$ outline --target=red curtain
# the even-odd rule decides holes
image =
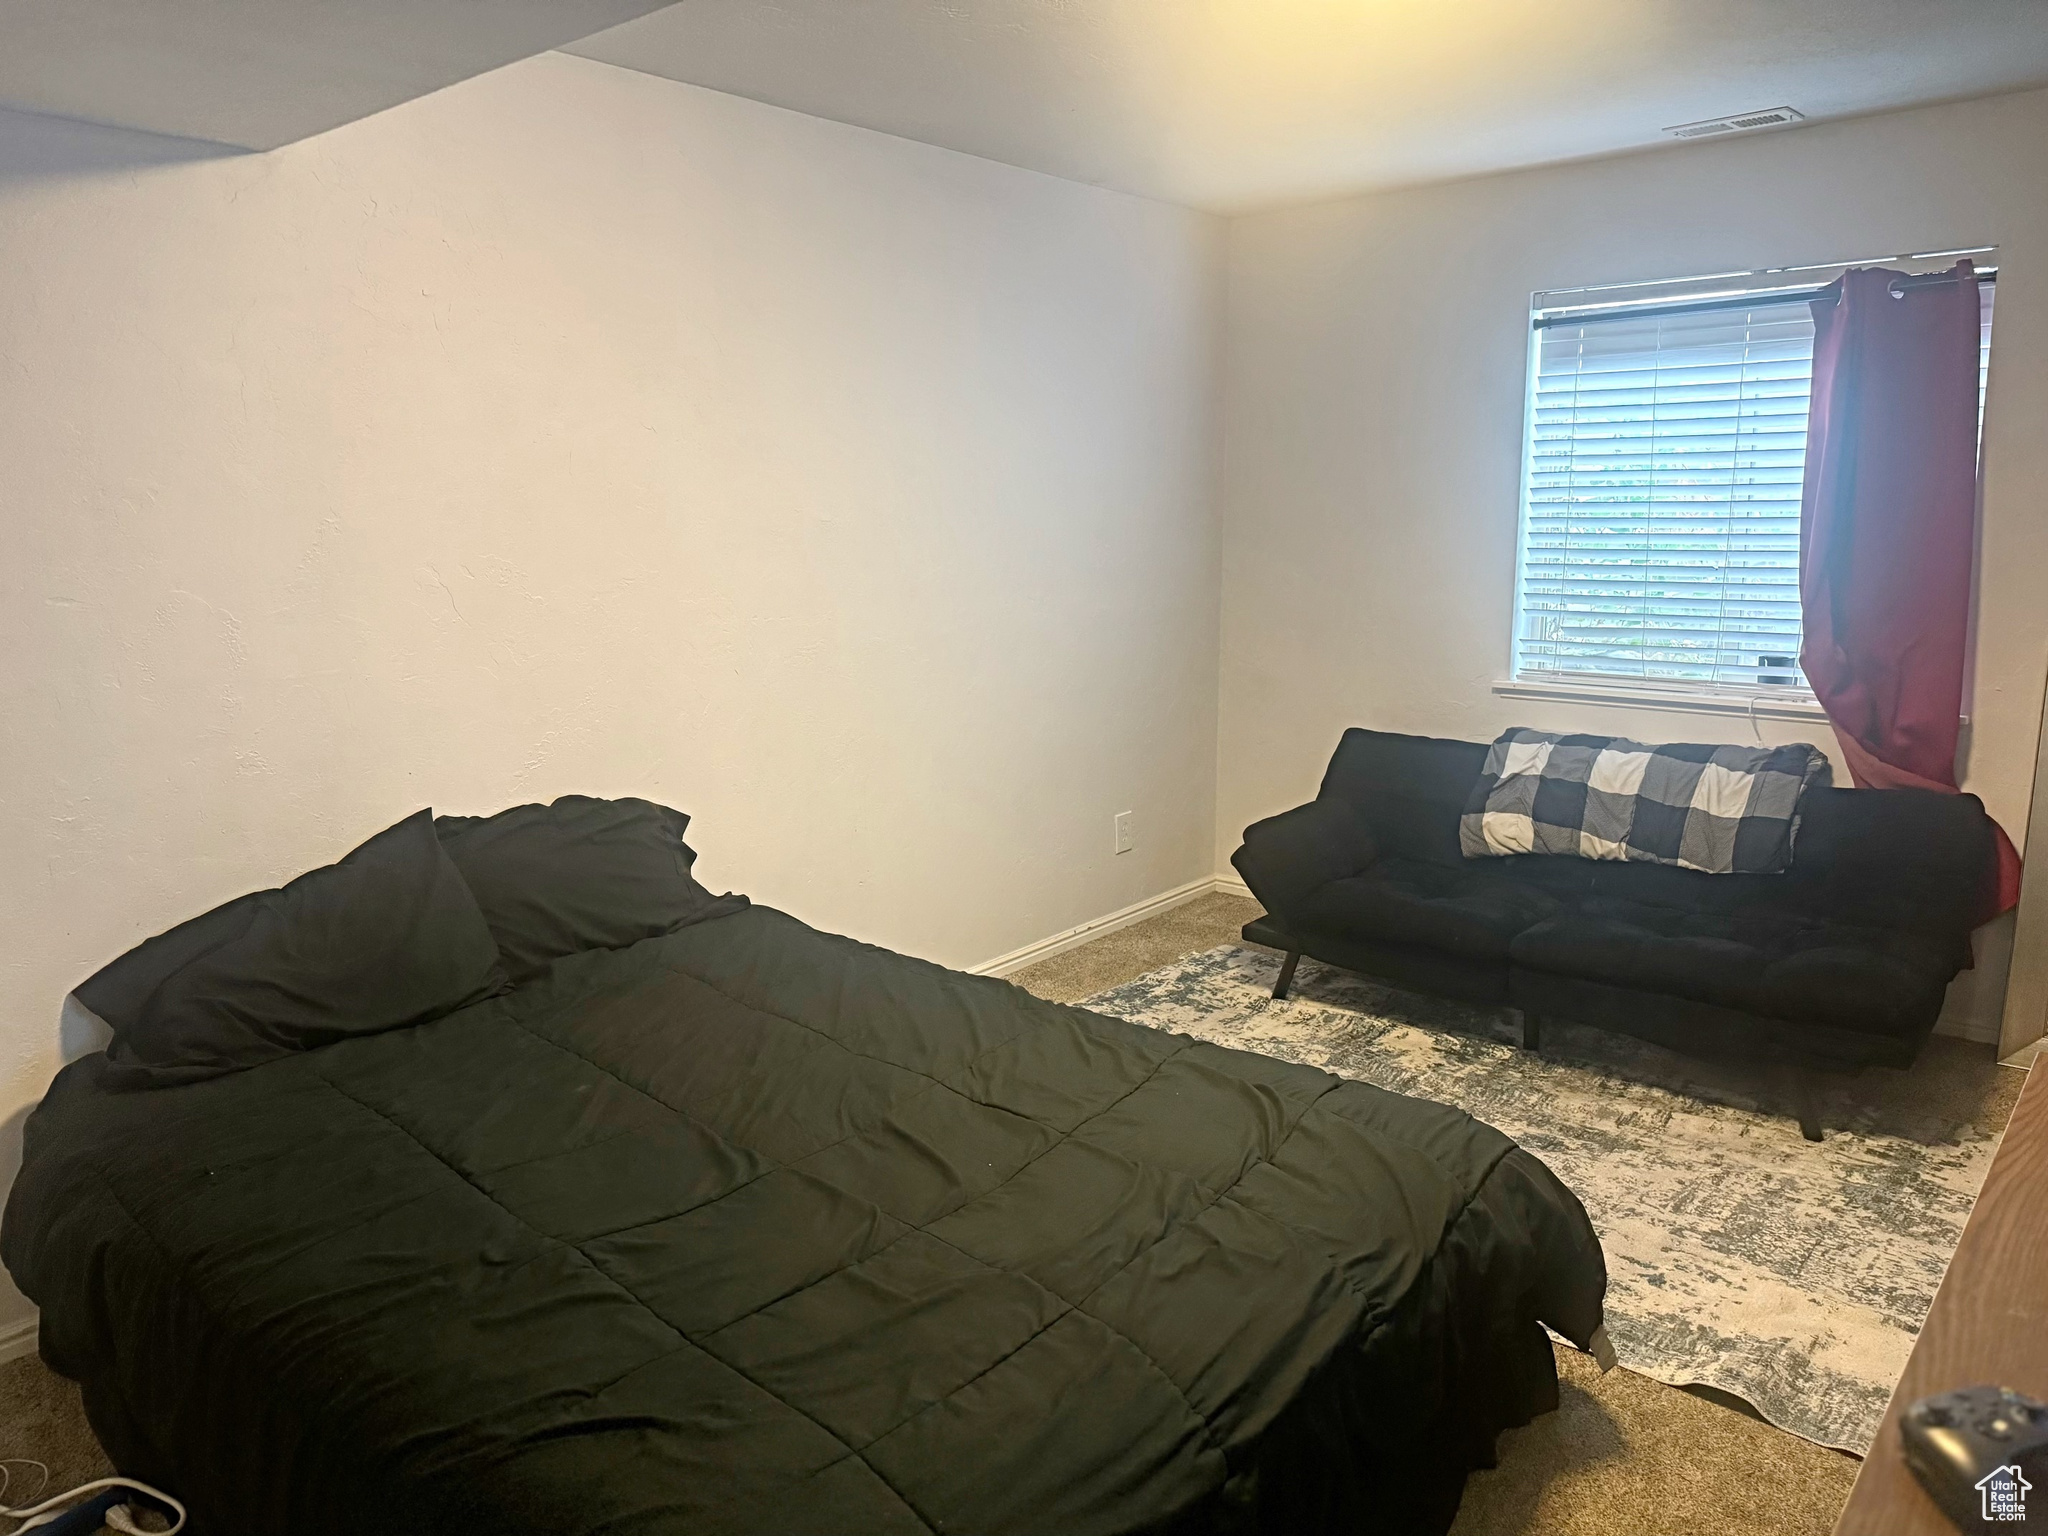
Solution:
[[[1944,282],[1900,284],[1901,273],[1872,269],[1850,271],[1812,302],[1816,333],[1801,524],[1802,666],[1836,733],[1856,785],[1871,788],[1914,787],[1958,793],[1956,764],[1965,672],[1975,540],[1981,318],[1978,280],[1966,258]],[[1999,830],[1999,912],[2017,902],[2020,860],[2009,839]]]

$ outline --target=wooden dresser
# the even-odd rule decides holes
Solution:
[[[1980,1383],[2000,1384],[2048,1401],[2048,1054],[2041,1055],[2032,1068],[1993,1164],[1872,1447],[1835,1529],[1835,1536],[1955,1536],[1955,1530],[1921,1489],[1901,1460],[1897,1424],[1901,1409],[1922,1396]],[[2043,1489],[2039,1524],[2048,1530],[2048,1489]]]

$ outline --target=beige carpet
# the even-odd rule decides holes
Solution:
[[[1655,1532],[1662,1536],[1827,1536],[1856,1472],[1855,1459],[1810,1444],[1725,1405],[1618,1370],[1604,1376],[1576,1350],[1560,1349],[1561,1410],[1502,1438],[1499,1468],[1473,1477],[1452,1536],[1610,1536],[1616,1532]],[[1258,907],[1242,898],[1214,894],[1030,968],[1011,979],[1052,1001],[1076,1001],[1189,955],[1232,941]],[[75,1387],[31,1357],[0,1365],[0,1456],[27,1456],[49,1464],[51,1489],[68,1488],[112,1470],[85,1422]],[[1959,1082],[1983,1098],[1982,1114],[2003,1123],[2022,1074],[1999,1074],[1988,1092],[1982,1086],[1988,1049],[1938,1039],[1915,1074],[1917,1091],[1949,1092]],[[35,1469],[16,1467],[15,1498],[38,1484]],[[1898,1093],[1905,1080],[1882,1073],[1871,1091]]]
[[[114,1470],[87,1425],[76,1385],[52,1372],[34,1355],[0,1365],[0,1458],[30,1458],[47,1466],[48,1480],[34,1467],[11,1460],[7,1465],[8,1480],[4,1505],[25,1508],[43,1498],[111,1474]]]

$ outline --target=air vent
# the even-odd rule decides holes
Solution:
[[[1804,114],[1789,107],[1763,109],[1664,128],[1664,134],[1677,139],[1690,139],[1730,134],[1795,123],[1804,120]]]

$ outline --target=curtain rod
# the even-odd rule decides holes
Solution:
[[[1999,248],[1995,244],[1973,247],[1867,256],[1778,267],[1755,268],[1683,277],[1588,285],[1537,291],[1559,297],[1575,294],[1600,294],[1655,287],[1669,287],[1679,283],[1702,282],[1741,278],[1789,278],[1799,274],[1824,271],[1837,273],[1856,268],[1994,255]]]
[[[1769,290],[1767,298],[1759,294],[1691,302],[1680,299],[1603,307],[1587,307],[1532,317],[1533,329],[1656,315],[1690,314],[1733,309],[1752,309],[1764,304],[1780,304],[1811,300],[1828,292],[1834,282]],[[1958,279],[1950,272],[1902,275],[1891,286],[1903,290],[1952,284]],[[1990,266],[1975,273],[1980,285],[1995,284],[1999,268]]]
[[[1760,290],[1739,296],[1688,301],[1681,297],[1663,301],[1649,300],[1640,303],[1574,307],[1532,317],[1533,326],[1538,329],[1597,320],[1634,318],[1649,315],[1683,314],[1732,309],[1751,309],[1767,304],[1793,303],[1821,296],[1834,286],[1833,282]],[[1957,281],[1952,271],[1902,275],[1894,280],[1893,287],[1903,289],[1946,285]],[[1980,284],[1995,284],[1999,269],[1995,266],[1980,269],[1975,273]]]

